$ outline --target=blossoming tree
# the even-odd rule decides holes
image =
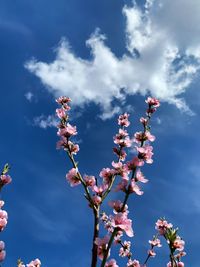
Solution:
[[[84,195],[92,212],[94,221],[93,232],[91,260],[91,267],[120,267],[115,259],[110,257],[112,254],[112,245],[119,246],[119,256],[127,259],[126,267],[146,267],[150,258],[155,257],[156,253],[154,248],[161,247],[160,236],[167,242],[169,249],[169,261],[166,267],[185,267],[181,259],[185,255],[184,248],[184,242],[178,234],[178,229],[174,229],[172,224],[167,222],[165,218],[158,219],[155,226],[157,232],[149,242],[150,247],[143,262],[137,260],[131,251],[131,242],[125,239],[125,234],[130,238],[134,236],[134,232],[132,226],[132,221],[129,217],[128,201],[131,196],[135,194],[141,196],[143,192],[140,184],[148,182],[141,169],[146,164],[153,164],[153,148],[151,144],[155,141],[155,136],[150,133],[150,121],[153,114],[160,105],[159,101],[154,98],[148,97],[146,101],[147,105],[146,115],[140,118],[140,122],[142,126],[142,131],[136,132],[133,136],[129,136],[127,129],[130,124],[129,118],[129,114],[125,113],[119,116],[118,121],[119,129],[114,138],[115,147],[113,149],[116,159],[111,163],[111,167],[102,169],[98,177],[90,175],[82,175],[78,168],[78,164],[75,160],[75,156],[79,151],[79,145],[73,141],[73,137],[77,135],[77,128],[69,123],[70,98],[65,97],[61,97],[56,100],[60,106],[56,111],[59,121],[57,134],[60,138],[57,144],[57,148],[64,150],[71,161],[72,167],[66,174],[66,179],[72,187],[79,186],[83,186]],[[102,205],[105,201],[109,193],[121,191],[123,195],[122,199],[114,199],[108,203],[112,210],[112,214],[106,214],[102,209]],[[11,183],[11,177],[7,174],[10,168],[6,163],[0,176],[0,191],[4,185]],[[0,232],[4,229],[7,223],[8,216],[6,211],[2,209],[4,202],[0,198]],[[38,258],[25,265],[21,260],[18,260],[17,267],[40,267],[41,263]],[[4,242],[0,240],[0,261],[4,260],[6,255]],[[135,155],[128,161],[127,150],[134,146],[135,143]]]
[[[119,245],[119,256],[128,258],[127,267],[136,267],[147,266],[148,259],[156,255],[154,248],[162,246],[158,237],[163,236],[169,245],[170,255],[170,261],[166,267],[183,267],[184,263],[181,261],[181,257],[185,255],[184,248],[184,242],[177,234],[178,229],[174,229],[172,224],[167,222],[164,218],[160,219],[156,222],[156,230],[159,232],[149,241],[150,245],[146,259],[143,264],[132,257],[131,248],[131,242],[124,240],[124,233],[129,237],[133,237],[134,233],[132,227],[132,220],[127,217],[129,213],[127,204],[128,200],[132,194],[142,195],[143,193],[140,187],[140,183],[144,183],[148,182],[141,170],[143,164],[153,164],[153,148],[151,144],[155,139],[150,130],[150,121],[153,114],[160,105],[159,101],[154,98],[148,97],[146,101],[147,105],[146,116],[140,119],[143,130],[135,133],[133,139],[129,135],[127,129],[130,124],[129,118],[129,114],[125,113],[119,116],[118,121],[119,129],[118,133],[114,136],[114,142],[116,146],[112,149],[116,156],[116,160],[112,162],[112,168],[103,168],[99,174],[99,178],[88,175],[82,175],[78,168],[78,164],[73,157],[79,152],[79,145],[73,142],[73,136],[77,135],[77,129],[68,122],[69,118],[68,112],[70,108],[69,104],[72,100],[66,97],[61,97],[56,100],[61,107],[56,110],[57,115],[60,120],[57,133],[60,138],[57,144],[57,147],[65,150],[72,164],[72,168],[67,172],[66,179],[72,187],[82,185],[86,199],[93,213],[94,220],[94,224],[92,246],[92,254],[91,267],[97,267],[99,257],[101,267],[118,267],[117,263],[115,259],[108,259],[111,253],[111,246],[114,244]],[[115,185],[115,181],[119,178],[118,184],[113,191],[121,191],[125,194],[122,200],[113,200],[108,203],[113,210],[113,214],[108,215],[101,211],[102,204]],[[135,148],[136,154],[131,160],[127,161],[127,149],[131,147],[135,142]],[[107,232],[106,236],[101,236],[100,229],[100,223],[102,223]],[[177,250],[179,253],[175,254]]]

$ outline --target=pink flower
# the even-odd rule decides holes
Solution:
[[[162,235],[165,234],[167,230],[172,228],[173,226],[172,224],[167,222],[166,220],[162,219],[158,219],[158,221],[156,223],[155,229],[159,231],[158,232]]]
[[[94,185],[92,188],[93,191],[99,195],[100,195],[101,197],[104,192],[108,187],[109,186],[104,184],[99,186]]]
[[[139,142],[143,142],[149,140],[147,141],[153,142],[155,140],[155,136],[151,135],[152,134],[148,131],[143,132],[145,133],[141,132],[136,132],[134,136],[134,142],[139,143]]]
[[[149,241],[150,244],[154,247],[154,246],[159,247],[161,247],[162,246],[159,239],[157,237],[156,239],[150,240]]]
[[[4,205],[5,204],[3,200],[0,200],[0,210]]]
[[[87,186],[92,187],[96,184],[96,180],[94,176],[92,176],[84,175],[84,179]]]
[[[98,257],[102,260],[103,260],[104,254],[105,251],[108,245],[109,239],[110,239],[109,236],[105,236],[104,238],[97,238],[95,239],[95,243],[98,247],[97,254],[98,252]],[[108,256],[109,258],[110,252],[109,250]]]
[[[6,251],[5,250],[1,250],[0,253],[0,262],[1,262],[5,259],[6,255]]]
[[[128,181],[126,180],[122,180],[116,187],[114,191],[116,192],[121,191],[126,192],[127,189],[126,188],[128,184]]]
[[[28,264],[27,263],[27,267],[40,267],[41,265],[41,263],[39,259],[34,259],[36,260],[32,261]]]
[[[129,114],[125,113],[121,115],[120,115],[118,119],[118,125],[122,126],[127,127],[131,124],[130,123],[128,119],[128,117],[131,115]]]
[[[173,247],[178,250],[181,251],[185,250],[184,249],[185,242],[179,237],[181,236],[177,236],[174,242],[173,243]]]
[[[128,170],[133,170],[137,167],[140,167],[144,165],[144,160],[137,157],[134,157],[131,161],[127,162],[127,166]]]
[[[62,119],[66,119],[66,114],[64,109],[62,108],[58,109],[56,109],[56,113],[58,117],[58,118]]]
[[[104,267],[119,267],[116,262],[116,260],[112,259],[104,265],[106,266]]]
[[[140,265],[139,261],[135,260],[132,260],[130,259],[127,264],[127,267],[142,267],[142,265]]]
[[[155,257],[156,255],[155,251],[152,249],[150,250],[148,250],[148,255],[151,257]]]
[[[136,193],[138,195],[142,195],[144,192],[140,190],[140,188],[136,183],[134,180],[135,179],[132,179],[130,184],[129,187],[129,192],[132,193]]]
[[[121,163],[122,162],[115,163],[113,160],[112,165],[115,169],[116,173],[114,174],[119,175],[124,179],[127,180],[129,180],[129,176],[127,175],[129,175],[129,171],[126,165]]]
[[[123,203],[119,200],[115,200],[117,201],[111,201],[108,203],[114,210],[112,211],[116,214],[119,212],[126,212],[128,208],[128,207],[126,204],[123,211],[121,210],[123,205]]]
[[[3,250],[4,250],[5,246],[5,245],[4,241],[0,241],[0,251]]]
[[[148,106],[152,106],[155,107],[155,108],[160,106],[160,103],[158,99],[150,97],[149,97],[144,101],[148,104],[150,105]]]
[[[4,186],[5,185],[11,183],[12,179],[11,179],[10,175],[3,174],[5,175],[1,175],[0,178],[0,187]]]
[[[68,147],[69,151],[73,154],[77,154],[77,153],[79,150],[79,145],[77,144],[72,143],[74,142],[68,141]]]
[[[119,145],[121,147],[131,147],[132,143],[131,139],[127,136],[128,137],[122,138],[118,138],[117,136],[115,137],[114,138],[114,143]]]
[[[5,227],[7,225],[7,221],[8,217],[7,212],[5,210],[1,210],[0,208],[0,231],[2,231]]]
[[[184,263],[182,262],[178,262],[177,265],[177,267],[184,267]],[[167,267],[172,267],[171,263],[170,261],[167,265]]]
[[[66,174],[66,178],[72,187],[80,184],[81,182],[78,176],[77,171],[75,168],[73,168]]]
[[[65,104],[71,102],[71,99],[67,97],[63,96],[62,96],[57,99],[56,100],[57,103],[61,104]]]
[[[130,255],[130,250],[131,242],[129,241],[123,241],[125,242],[121,245],[124,245],[120,248],[119,252],[119,256],[124,257],[126,257]]]
[[[144,126],[147,126],[148,122],[148,119],[143,117],[142,118],[141,116],[140,121]]]
[[[134,236],[133,235],[132,222],[133,221],[127,218],[127,213],[123,213],[121,212],[117,214],[112,218],[111,223],[111,224],[114,228],[118,228],[124,231],[125,231],[126,234],[130,237]]]
[[[153,151],[152,153],[153,148],[152,146],[146,145],[142,147],[136,147],[136,148],[139,153],[138,158],[142,159],[146,161],[146,163],[151,164],[153,161],[151,157],[153,156]]]
[[[101,202],[102,200],[100,196],[96,195],[92,197],[92,199],[94,203],[94,204],[98,206]]]
[[[145,178],[143,174],[140,170],[139,168],[136,173],[135,179],[136,183],[138,181],[143,183],[147,183],[148,181],[149,180]]]
[[[99,176],[103,178],[104,182],[108,184],[110,183],[112,179],[114,174],[115,174],[115,170],[108,168],[103,168],[99,175]]]
[[[59,136],[68,138],[72,136],[77,135],[77,133],[76,126],[73,126],[68,123],[67,124],[64,128],[59,128],[58,132],[57,133]]]

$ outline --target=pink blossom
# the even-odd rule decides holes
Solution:
[[[99,186],[94,185],[92,188],[92,190],[98,194],[98,195],[102,196],[102,195],[104,192],[108,187],[108,185],[104,184],[103,185],[99,185]]]
[[[105,251],[108,245],[109,240],[109,236],[105,236],[104,238],[97,238],[95,239],[95,243],[98,247],[97,254],[98,252],[98,257],[102,260],[103,260],[104,254]],[[110,249],[108,255],[109,258],[110,253]]]
[[[153,142],[155,140],[155,136],[154,136],[148,131],[144,131],[146,132],[136,132],[134,136],[134,142],[138,143],[141,142],[148,141]]]
[[[95,205],[97,205],[97,206],[101,203],[102,199],[100,196],[96,195],[92,197],[92,199]]]
[[[4,205],[6,203],[2,200],[0,200],[0,210]]]
[[[133,235],[132,222],[133,221],[127,218],[127,213],[123,213],[121,212],[117,214],[112,218],[111,223],[111,224],[114,228],[118,228],[125,231],[126,234],[130,237],[134,236]]]
[[[138,195],[142,195],[144,192],[140,190],[140,188],[136,183],[134,180],[135,179],[132,179],[130,184],[129,187],[129,192],[132,193],[136,193]]]
[[[174,256],[180,261],[181,257],[185,256],[186,254],[186,252],[182,251],[179,252],[179,253]]]
[[[41,265],[41,263],[39,259],[34,259],[36,260],[32,261],[28,264],[27,263],[27,267],[40,267]]]
[[[130,255],[130,250],[131,242],[129,241],[124,241],[122,244],[122,246],[119,251],[119,256],[124,257],[126,257]]]
[[[166,229],[170,229],[174,226],[172,224],[167,222],[166,220],[162,219],[158,219],[156,223],[155,229],[159,231],[158,232],[162,235],[166,233],[165,232],[168,230]]]
[[[79,150],[79,145],[77,144],[72,143],[74,142],[68,141],[68,147],[69,151],[73,154],[77,154],[77,153]]]
[[[99,175],[99,176],[103,178],[104,182],[108,184],[110,183],[112,179],[114,174],[115,174],[115,170],[108,168],[103,168]]]
[[[152,249],[150,250],[148,250],[148,255],[151,257],[155,257],[156,255],[155,251]]]
[[[128,119],[128,117],[131,115],[129,114],[125,113],[121,115],[120,115],[118,119],[118,125],[122,126],[127,127],[131,124],[130,123]]]
[[[60,127],[57,133],[59,136],[68,138],[77,134],[76,126],[73,126],[68,123],[67,124],[65,127],[61,128]]]
[[[12,179],[11,179],[10,175],[9,175],[4,174],[0,176],[0,187],[2,187],[4,185],[11,183]]]
[[[120,175],[123,179],[128,180],[129,180],[129,176],[127,175],[129,175],[129,171],[127,167],[127,165],[123,164],[120,162],[115,163],[113,160],[112,165],[115,169],[116,173],[116,175]]]
[[[141,159],[145,160],[147,162],[145,163],[151,164],[153,161],[151,157],[153,156],[153,151],[152,153],[153,148],[152,146],[146,145],[142,147],[136,147],[136,148],[139,153],[138,157]]]
[[[147,126],[148,122],[148,119],[143,117],[142,118],[141,116],[140,121],[144,126]]]
[[[66,178],[72,187],[80,184],[81,182],[78,176],[76,168],[72,168],[66,175]]]
[[[126,180],[122,180],[116,187],[114,191],[116,192],[121,191],[126,192],[127,189],[126,188],[128,184],[128,181]]]
[[[62,148],[66,150],[67,147],[68,149],[67,139],[63,137],[60,138],[63,138],[56,143],[56,147],[57,149],[61,149]]]
[[[63,96],[62,96],[57,99],[56,100],[57,103],[61,104],[65,104],[71,102],[71,99],[67,97]]]
[[[162,246],[160,242],[160,239],[156,238],[157,239],[149,240],[150,245],[151,244],[154,248],[154,246],[159,247],[161,247]]]
[[[184,263],[182,262],[177,262],[177,267],[184,267]],[[171,262],[168,262],[167,267],[172,267]]]
[[[0,262],[1,262],[5,259],[6,255],[6,251],[5,250],[1,250],[0,253]]]
[[[177,266],[180,267],[184,267],[184,263],[182,262],[178,262]]]
[[[140,167],[144,165],[144,160],[137,157],[134,157],[132,160],[127,162],[127,166],[128,170],[133,170],[137,167]]]
[[[106,266],[104,267],[119,267],[117,264],[116,260],[112,259],[104,265]]]
[[[132,143],[132,140],[128,137],[130,136],[122,137],[121,135],[117,134],[114,138],[114,143],[117,144],[121,147],[131,147]]]
[[[66,114],[64,109],[62,108],[58,109],[56,109],[56,113],[58,117],[58,118],[62,119],[66,119]]]
[[[4,241],[0,241],[0,251],[3,250],[4,250],[5,246],[5,245]]]
[[[0,208],[0,231],[2,231],[5,227],[7,225],[7,221],[8,217],[7,212],[5,210],[1,210]]]
[[[178,250],[181,251],[185,250],[184,249],[185,242],[179,237],[181,236],[177,236],[174,242],[173,243],[173,247]]]
[[[144,101],[151,106],[154,106],[155,108],[160,106],[160,103],[158,99],[149,97]]]
[[[108,221],[108,217],[104,211],[101,215],[100,219],[104,222],[107,222]]]
[[[132,260],[130,258],[127,264],[127,267],[142,267],[142,265],[140,265],[139,261],[135,260]]]
[[[96,184],[96,180],[94,176],[92,176],[84,175],[84,179],[87,186],[92,187]]]
[[[143,183],[147,183],[148,181],[149,180],[145,178],[143,174],[140,170],[139,168],[136,173],[135,179],[136,183],[138,181]]]
[[[126,212],[128,208],[128,207],[126,204],[125,206],[123,210],[124,211],[121,210],[123,206],[123,203],[119,200],[115,200],[117,201],[110,201],[109,204],[114,210],[113,211],[116,215],[118,212]]]

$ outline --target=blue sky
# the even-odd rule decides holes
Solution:
[[[27,263],[36,257],[40,258],[44,267],[67,266],[89,266],[91,241],[92,217],[83,197],[81,188],[70,188],[65,179],[65,175],[71,166],[64,153],[55,149],[57,139],[54,114],[56,106],[54,99],[60,95],[67,95],[72,98],[73,106],[71,113],[72,123],[77,125],[79,134],[77,138],[81,148],[77,158],[83,173],[98,175],[102,167],[109,167],[114,157],[112,153],[113,137],[117,130],[116,119],[119,112],[130,111],[131,117],[130,135],[140,128],[138,120],[145,110],[144,100],[149,95],[157,97],[161,100],[161,105],[152,122],[152,133],[156,135],[156,141],[154,145],[154,164],[144,168],[145,175],[150,181],[144,188],[145,194],[141,197],[132,197],[129,203],[135,234],[133,241],[133,254],[141,261],[145,258],[149,240],[154,233],[154,224],[159,217],[164,216],[176,226],[180,227],[180,234],[186,242],[186,266],[199,267],[198,250],[200,243],[199,225],[200,219],[200,208],[199,189],[200,185],[199,148],[199,132],[200,94],[199,90],[200,42],[200,4],[198,0],[189,1],[181,0],[138,1],[134,6],[132,1],[108,0],[67,0],[50,1],[24,0],[1,0],[0,5],[0,66],[1,70],[0,81],[1,87],[0,110],[1,137],[0,142],[1,151],[0,158],[1,165],[8,162],[12,165],[11,174],[14,182],[5,188],[2,194],[9,217],[8,227],[1,234],[1,239],[6,242],[7,257],[3,267],[15,266],[16,260],[20,257]],[[159,250],[157,257],[148,266],[164,266],[168,260],[166,248]],[[125,266],[125,262],[119,260],[120,267]]]

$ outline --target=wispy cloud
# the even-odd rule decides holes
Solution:
[[[133,95],[139,93],[142,95],[150,94],[159,98],[163,101],[176,105],[180,109],[191,114],[193,114],[183,97],[183,93],[189,88],[199,70],[200,54],[200,16],[199,18],[200,6],[198,0],[191,1],[181,0],[174,1],[166,0],[155,1],[147,0],[145,4],[142,8],[134,4],[130,7],[126,6],[122,9],[126,20],[126,43],[127,53],[120,58],[116,57],[109,47],[105,43],[106,37],[97,29],[85,43],[91,51],[92,59],[88,60],[83,59],[74,54],[67,41],[62,39],[56,51],[56,58],[52,63],[48,63],[32,60],[25,64],[26,68],[40,78],[42,82],[55,96],[66,95],[72,98],[75,105],[83,107],[87,103],[92,102],[100,106],[102,111],[101,118],[105,119],[109,118],[120,111],[120,105],[113,102],[117,99],[124,103],[128,95]],[[186,13],[181,12],[177,13],[180,9],[185,11]]]
[[[50,242],[57,243],[57,242],[61,243],[65,243],[69,242],[70,237],[73,231],[73,226],[65,221],[61,221],[55,217],[50,217],[49,213],[46,213],[41,210],[37,207],[30,204],[27,204],[26,208],[29,215],[31,219],[32,225],[29,226],[35,229],[31,231],[31,232],[36,238],[46,242]],[[70,234],[68,230],[68,229],[70,228]]]
[[[49,116],[41,115],[39,116],[34,118],[33,125],[36,126],[37,126],[44,129],[51,127],[56,127],[58,123],[58,122],[57,118],[53,115],[47,115]]]
[[[33,97],[33,93],[29,92],[28,92],[24,95],[26,99],[30,102],[32,101]]]

